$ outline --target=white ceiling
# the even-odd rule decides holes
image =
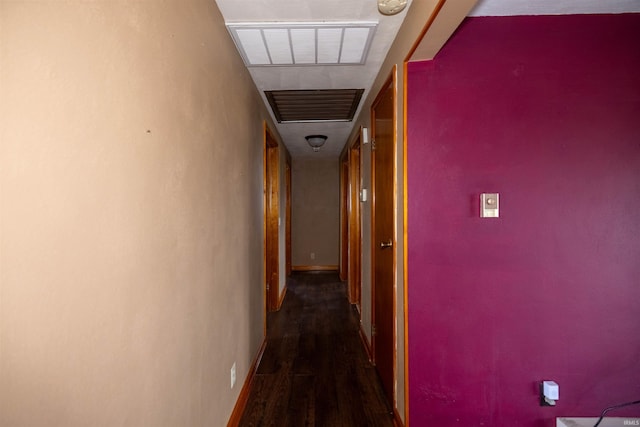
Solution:
[[[364,65],[321,65],[248,67],[249,71],[269,110],[271,110],[264,95],[264,90],[339,89],[366,89],[362,99],[365,99],[406,14],[410,12],[411,0],[404,11],[394,16],[386,16],[378,13],[376,0],[215,0],[227,24],[234,23],[282,23],[291,22],[304,23],[313,22],[318,23],[374,21],[378,24]],[[640,12],[640,0],[479,0],[477,6],[471,11],[470,16],[543,15],[556,14],[609,13]],[[352,129],[353,122],[326,122],[322,123],[277,123],[277,130],[293,157],[338,157]],[[326,144],[315,154],[303,137],[310,134],[324,134],[328,136]],[[359,106],[356,116],[361,112]]]
[[[249,71],[270,110],[263,92],[267,90],[331,89],[365,89],[364,100],[383,62],[387,52],[404,18],[406,11],[394,16],[386,16],[378,13],[376,0],[215,0],[227,24],[235,22],[350,22],[371,21],[378,22],[365,65],[325,65],[298,67],[285,66],[249,67]],[[325,123],[303,123],[277,124],[277,129],[289,151],[293,157],[310,156],[325,156],[338,157],[352,129],[352,122],[327,122]],[[314,153],[303,137],[311,134],[324,134],[328,136],[328,140],[318,153]]]
[[[480,0],[474,9],[470,12],[469,16],[505,16],[528,15],[550,15],[583,14],[640,13],[640,0]]]

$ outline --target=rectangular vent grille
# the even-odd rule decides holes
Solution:
[[[292,122],[344,121],[352,121],[365,89],[337,89],[335,90],[296,90],[264,91],[267,99],[273,111],[277,121],[281,123]]]
[[[258,66],[352,65],[365,63],[368,51],[378,22],[367,22],[301,23],[226,23],[227,27],[247,67]]]

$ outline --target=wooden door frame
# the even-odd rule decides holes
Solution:
[[[349,216],[348,223],[348,270],[349,298],[351,303],[356,305],[359,311],[361,302],[361,255],[362,251],[361,214],[360,198],[361,186],[361,145],[363,128],[361,126],[360,131],[348,150],[348,190],[349,194],[348,215]]]
[[[348,237],[349,225],[349,168],[348,155],[344,151],[340,158],[340,240],[341,244],[340,257],[339,276],[341,281],[347,281],[349,274],[349,260],[348,256],[349,252],[349,246],[350,242]]]
[[[340,268],[340,279],[347,282],[348,298],[350,303],[355,305],[359,313],[361,308],[361,281],[362,273],[361,269],[362,239],[360,193],[362,185],[361,180],[361,146],[363,127],[360,127],[360,131],[351,143],[346,145],[340,157],[340,215],[341,224],[340,243],[341,247]]]
[[[264,240],[264,258],[263,262],[265,274],[264,284],[265,288],[265,313],[277,310],[279,297],[279,181],[279,145],[265,121],[264,125],[263,164],[263,172]]]
[[[286,276],[290,276],[292,272],[292,255],[291,224],[292,201],[291,199],[292,195],[292,183],[291,179],[292,169],[291,171],[292,162],[291,157],[288,151],[286,151],[285,176],[285,196],[286,200],[285,209],[285,262]]]
[[[397,322],[397,233],[396,229],[397,217],[397,176],[397,167],[395,158],[397,154],[397,79],[396,74],[398,66],[394,65],[390,75],[382,85],[371,106],[371,136],[372,140],[371,163],[371,283],[372,300],[371,307],[372,325],[376,324],[375,296],[376,290],[375,276],[376,262],[376,247],[377,243],[375,229],[376,221],[375,217],[376,197],[375,144],[376,127],[375,116],[375,109],[382,99],[386,89],[390,86],[393,93],[393,135],[392,140],[394,157],[392,161],[393,177],[393,243],[393,288],[392,317],[395,325]],[[397,384],[397,328],[393,327],[393,342],[394,342],[392,367],[394,383]],[[372,333],[371,354],[375,365],[377,337]],[[392,392],[392,404],[395,413],[397,403],[396,399],[397,394],[394,386]]]
[[[403,224],[402,230],[403,254],[403,326],[403,334],[404,346],[403,351],[404,361],[404,418],[405,426],[409,427],[409,349],[408,316],[408,228],[408,199],[407,156],[407,137],[408,133],[407,124],[408,69],[408,58],[403,63],[402,95],[403,109],[402,124],[403,128],[402,151],[403,149],[402,166],[402,200],[403,214],[402,218]]]

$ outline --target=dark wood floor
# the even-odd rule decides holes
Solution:
[[[288,288],[281,310],[268,316],[267,344],[253,383],[245,410],[239,426],[393,426],[392,412],[386,400],[377,373],[368,360],[359,335],[359,323],[356,312],[348,302],[346,295],[346,286],[335,273],[294,273],[288,281]]]

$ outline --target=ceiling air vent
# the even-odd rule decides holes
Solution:
[[[226,23],[227,27],[247,67],[260,66],[298,66],[321,65],[347,65],[364,64],[378,22],[363,22],[277,23]]]
[[[365,89],[336,89],[334,90],[292,90],[264,91],[276,119],[280,123],[334,121],[352,121]]]

